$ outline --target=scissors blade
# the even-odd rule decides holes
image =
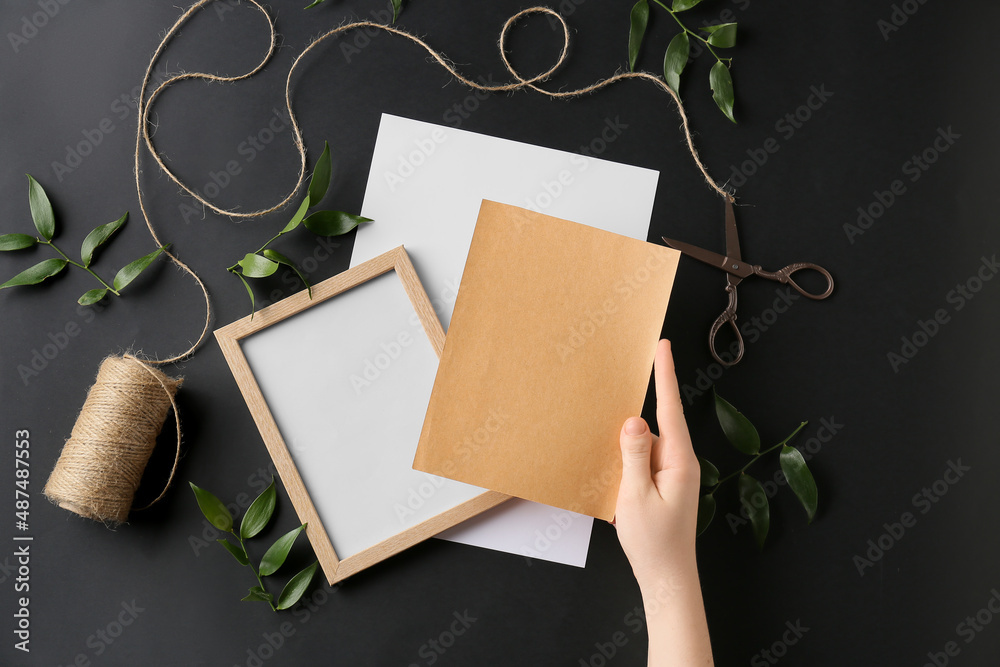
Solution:
[[[736,223],[734,210],[732,201],[727,198],[726,203],[725,225],[726,247],[726,254],[729,259],[742,263],[740,243]]]
[[[661,237],[664,242],[669,246],[684,253],[692,258],[717,268],[729,271],[729,265],[725,256],[701,248],[693,245],[665,237]]]
[[[732,276],[742,279],[752,274],[754,270],[752,266],[690,244],[664,237],[660,237],[668,246],[678,250],[686,255],[716,268],[722,269]]]

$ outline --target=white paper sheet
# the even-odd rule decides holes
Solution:
[[[353,251],[352,267],[398,245],[404,245],[446,331],[450,319],[482,199],[516,205],[645,241],[650,220],[658,176],[655,171],[383,114],[371,166],[362,213],[376,222],[359,227]],[[592,519],[535,503],[512,501],[440,535],[443,539],[583,567],[589,547]],[[427,402],[413,408],[424,414]],[[415,451],[419,428],[412,439]],[[560,532],[556,540],[545,537]]]

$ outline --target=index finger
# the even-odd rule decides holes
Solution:
[[[678,435],[683,435],[686,431],[686,424],[684,420],[683,406],[676,377],[670,342],[666,339],[661,339],[658,344],[654,359],[654,380],[656,400],[656,415],[660,437],[672,437]]]

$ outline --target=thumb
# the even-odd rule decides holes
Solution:
[[[652,443],[652,435],[645,421],[639,417],[632,417],[625,422],[620,434],[620,442],[623,466],[622,479],[622,485],[640,489],[652,485],[650,462]]]

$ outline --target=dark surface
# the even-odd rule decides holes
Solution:
[[[740,43],[734,52],[738,126],[718,114],[708,92],[706,55],[689,65],[682,88],[702,156],[721,181],[773,136],[780,147],[738,190],[744,257],[772,270],[794,261],[815,261],[834,272],[838,290],[824,303],[797,301],[781,315],[770,311],[782,290],[753,278],[741,286],[741,322],[764,318],[739,367],[720,373],[704,345],[708,326],[725,304],[722,273],[685,259],[663,331],[673,342],[696,448],[727,472],[741,465],[714,423],[705,374],[758,425],[766,444],[779,441],[802,419],[810,422],[796,443],[811,450],[822,506],[812,527],[786,488],[772,502],[772,535],[759,554],[745,525],[732,532],[724,519],[738,512],[734,488],[722,492],[716,524],[699,541],[701,572],[717,664],[764,664],[771,647],[786,665],[925,665],[937,653],[937,664],[995,665],[1000,655],[1000,619],[985,607],[1000,584],[1000,549],[996,395],[999,279],[987,282],[961,309],[948,295],[1000,249],[997,225],[994,29],[1000,10],[993,1],[902,3],[917,11],[885,40],[877,22],[893,14],[892,2],[763,3],[756,0],[709,0],[689,15],[696,25],[731,9],[740,24]],[[241,665],[357,665],[644,665],[645,639],[633,611],[641,599],[612,527],[597,522],[585,570],[431,540],[330,590],[314,587],[309,605],[276,616],[264,605],[238,602],[252,578],[218,547],[193,548],[203,523],[185,483],[191,479],[228,500],[259,490],[270,460],[214,340],[171,372],[187,377],[179,398],[186,441],[178,481],[163,502],[114,531],[46,503],[40,492],[104,356],[133,347],[161,357],[184,349],[201,328],[200,295],[191,280],[162,261],[98,313],[74,304],[92,279],[77,269],[42,286],[0,292],[2,444],[0,463],[0,664]],[[161,1],[69,2],[16,53],[9,40],[40,3],[3,0],[0,21],[0,232],[32,232],[23,173],[31,173],[47,188],[57,210],[60,243],[74,250],[90,228],[131,211],[131,220],[94,265],[104,274],[151,249],[131,179],[135,112],[112,103],[139,83],[148,57],[181,10]],[[462,128],[571,151],[591,143],[611,117],[628,126],[601,156],[662,172],[649,238],[668,236],[722,251],[722,203],[704,186],[685,152],[672,104],[649,85],[626,84],[568,104],[525,93],[484,99]],[[333,0],[306,13],[299,2],[274,1],[283,47],[261,76],[238,85],[183,84],[159,103],[157,141],[181,176],[200,189],[230,159],[245,167],[216,200],[223,206],[262,207],[279,200],[293,183],[296,157],[286,130],[250,163],[237,147],[280,107],[286,68],[311,37],[351,16],[369,17],[379,3]],[[413,46],[382,34],[348,64],[335,43],[323,47],[301,73],[294,99],[313,161],[327,138],[334,149],[336,182],[327,201],[344,210],[359,209],[380,111],[436,122],[470,94]],[[247,313],[246,292],[223,268],[276,231],[288,213],[240,224],[214,216],[184,215],[184,199],[146,158],[144,186],[162,236],[207,281],[220,326]],[[444,51],[469,75],[508,79],[494,47],[499,27],[522,3],[411,0],[400,23]],[[159,68],[241,73],[264,53],[265,24],[253,9],[207,8],[169,49]],[[608,75],[624,62],[629,3],[568,0],[562,3],[574,35],[570,61],[549,87],[576,87]],[[30,656],[14,650],[14,432],[31,432]],[[536,17],[512,35],[513,61],[527,73],[548,68],[560,45],[545,19]],[[843,229],[898,178],[907,189],[853,244]],[[887,358],[940,308],[950,317],[909,362],[894,369]],[[59,178],[52,166],[107,117],[115,127],[78,167]],[[22,380],[18,369],[71,321],[81,329],[38,375]],[[655,72],[674,29],[666,13],[655,7],[641,67]],[[935,141],[939,128],[961,135],[915,183],[902,165]],[[173,458],[168,427],[140,490],[140,500],[154,496]],[[813,87],[834,93],[794,134],[775,124],[807,102]],[[915,496],[944,477],[950,461],[970,468],[934,503]],[[429,647],[465,612],[477,619],[442,655]],[[38,249],[0,256],[3,280],[48,254]],[[316,281],[347,268],[351,237],[311,274]],[[296,524],[282,489],[272,539]],[[861,574],[856,561],[880,538],[892,547]],[[283,243],[286,254],[303,257],[316,246],[307,233]],[[907,511],[916,521],[897,539],[882,536]],[[769,478],[778,466],[770,459],[753,469]],[[604,660],[617,631],[628,641]],[[257,293],[290,289],[277,280]],[[798,639],[785,624],[809,629]]]

